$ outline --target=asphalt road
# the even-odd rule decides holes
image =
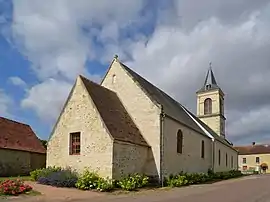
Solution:
[[[202,185],[192,186],[184,188],[180,188],[166,191],[155,192],[136,195],[130,196],[111,198],[103,201],[117,202],[136,202],[177,202],[181,201],[186,202],[270,202],[270,175],[262,175],[258,176],[251,176],[239,179],[235,179],[206,185]]]

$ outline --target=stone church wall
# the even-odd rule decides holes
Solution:
[[[215,141],[215,168],[215,172],[219,172],[224,171],[234,170],[238,169],[238,155],[236,151],[229,147],[217,141]],[[220,165],[219,162],[219,149],[220,151]],[[227,160],[226,159],[226,153],[227,155]],[[226,160],[227,162],[226,164]]]
[[[164,174],[168,176],[168,175],[173,174],[177,174],[182,171],[185,172],[192,172],[190,173],[198,172],[202,172],[206,173],[212,164],[212,140],[209,138],[193,130],[170,118],[166,117],[164,121],[164,170],[165,170]],[[183,146],[182,153],[177,153],[177,136],[178,130],[181,130],[183,135]],[[201,143],[203,139],[205,148],[204,157],[205,158],[201,158]]]
[[[80,78],[76,80],[76,85],[71,96],[64,110],[48,143],[47,150],[47,166],[51,166],[70,167],[80,172],[87,168],[92,171],[97,171],[102,177],[112,177],[112,160],[113,142],[105,127],[105,126],[92,102],[92,101],[88,93],[84,87]],[[70,155],[69,150],[70,132],[81,132],[81,151],[80,155]]]
[[[160,118],[160,110],[150,99],[145,93],[129,75],[121,66],[118,62],[114,62],[108,72],[101,85],[116,92],[132,119],[141,132],[146,141],[151,147],[151,151],[154,158],[155,163],[155,167],[150,167],[152,170],[148,173],[159,173],[160,157]]]
[[[113,156],[113,177],[114,179],[118,179],[129,174],[139,173],[142,174],[146,174],[150,176],[157,176],[158,174],[157,172],[155,163],[151,149],[151,148],[144,146],[136,145],[128,143],[118,141],[114,143]]]

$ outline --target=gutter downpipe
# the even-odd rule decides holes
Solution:
[[[161,106],[160,121],[160,184],[162,188],[164,186],[163,171],[163,165],[164,149],[164,120],[165,116],[163,108],[163,106]]]

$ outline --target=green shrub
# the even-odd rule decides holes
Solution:
[[[136,174],[132,174],[134,175],[130,175],[119,180],[117,184],[123,189],[128,191],[135,190],[138,188],[141,188],[147,186],[149,182],[149,177],[148,177],[144,175]]]
[[[97,181],[97,190],[103,192],[107,192],[113,190],[115,186],[114,184],[114,180],[109,179],[99,178]]]
[[[61,167],[57,167],[53,166],[55,167],[51,167],[40,169],[35,170],[30,172],[30,175],[32,179],[36,181],[41,177],[46,177],[50,175],[51,173],[60,171],[62,170]]]
[[[171,175],[166,181],[167,186],[174,187],[179,187],[183,186],[188,185],[189,181],[188,181],[186,176],[182,174],[180,174],[173,176]]]
[[[85,170],[79,177],[77,183],[76,182],[76,187],[83,190],[96,189],[98,185],[98,182],[101,178],[98,174],[94,172],[90,172],[89,170]]]

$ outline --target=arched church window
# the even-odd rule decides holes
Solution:
[[[204,113],[205,115],[213,113],[212,112],[212,100],[210,98],[206,98],[208,99],[205,99],[204,104]]]
[[[204,140],[202,140],[201,145],[201,158],[204,158],[205,155],[205,151]]]
[[[226,152],[226,168],[228,165],[228,157]]]
[[[183,134],[181,130],[178,130],[177,135],[177,153],[182,153],[183,147]]]
[[[221,153],[219,149],[218,154],[218,162],[220,166],[221,163]]]

